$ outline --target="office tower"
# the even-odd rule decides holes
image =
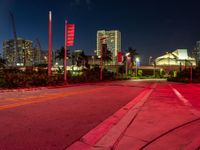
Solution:
[[[33,64],[33,46],[32,48],[33,43],[32,41],[23,39],[22,38],[18,38],[17,40],[17,45],[14,39],[9,40],[5,40],[3,43],[3,57],[6,61],[7,66],[32,66]],[[16,44],[17,46],[17,48],[16,49]]]
[[[109,51],[111,51],[112,55],[112,63],[110,63],[114,65],[116,63],[117,53],[120,52],[121,52],[121,32],[117,30],[106,31],[104,30],[100,30],[98,31],[97,32],[97,55],[100,59],[100,53],[102,45],[102,44],[106,44]]]
[[[196,64],[199,65],[200,65],[200,41],[198,41],[197,40],[196,45],[192,53],[193,53],[193,56],[196,60]]]

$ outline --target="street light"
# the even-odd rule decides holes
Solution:
[[[153,72],[154,78],[156,78],[156,61],[153,62],[154,71]]]
[[[137,76],[137,72],[139,71],[137,71],[140,61],[139,57],[136,57],[135,62],[136,60],[136,78]]]
[[[126,79],[128,75],[128,60],[130,53],[126,53],[125,57],[126,55]]]
[[[151,59],[154,57],[150,56],[149,59],[149,65],[151,65]]]
[[[92,56],[92,62],[94,66],[94,58],[96,57]]]
[[[193,75],[192,69],[193,71],[192,63],[190,61],[190,81],[191,83],[193,79],[192,78],[192,73]]]

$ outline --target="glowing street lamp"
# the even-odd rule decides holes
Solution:
[[[153,57],[151,55],[149,58],[149,65],[151,65],[151,61]]]
[[[190,81],[191,83],[193,79],[192,76],[193,72],[192,71],[193,69],[191,61],[190,64]]]
[[[130,53],[126,53],[125,57],[126,55],[126,79],[128,75],[128,60]]]
[[[135,62],[136,60],[136,76],[137,78],[137,74],[138,70],[137,72],[140,61],[139,57],[136,57]]]

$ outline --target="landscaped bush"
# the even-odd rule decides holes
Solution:
[[[37,72],[31,69],[24,71],[23,71],[16,69],[10,69],[4,70],[3,78],[2,76],[0,79],[0,87],[7,88],[25,88],[41,86],[47,86],[51,85],[51,86],[64,84],[63,74],[59,73],[56,74],[50,77],[48,77],[47,70],[45,69],[40,68]],[[91,69],[84,69],[73,74],[74,73],[70,71],[69,70],[67,74],[68,78],[67,78],[68,83],[75,83],[92,82],[96,82],[100,80],[100,70],[99,65],[95,66]],[[103,69],[103,81],[115,80],[116,76],[116,74],[106,69]],[[119,77],[125,77],[120,75],[119,75]]]
[[[61,75],[51,76],[53,77],[48,77],[47,73],[43,72],[37,72],[30,70],[28,70],[24,72],[23,71],[10,69],[11,70],[5,70],[3,77],[0,80],[0,87],[11,88],[29,87],[42,86],[53,85],[57,85],[62,83],[60,82],[63,82]]]
[[[180,82],[184,82],[186,83],[190,82],[190,69],[188,68],[186,69],[185,69],[180,72],[178,72],[176,77],[172,77],[168,78],[168,81]],[[200,83],[200,69],[198,66],[197,68],[192,70],[192,82],[196,83]]]

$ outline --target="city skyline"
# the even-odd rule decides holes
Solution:
[[[187,1],[177,2],[168,1],[166,2],[159,2],[153,1],[149,2],[144,0],[140,2],[127,0],[114,2],[110,0],[106,1],[104,0],[100,1],[94,0],[72,0],[68,1],[62,0],[58,2],[51,0],[47,3],[36,0],[28,3],[24,0],[15,1],[17,0],[0,0],[0,20],[2,20],[0,24],[0,51],[2,54],[2,46],[4,40],[12,39],[13,37],[11,22],[9,16],[9,11],[12,11],[15,17],[18,38],[20,37],[34,41],[37,37],[41,40],[42,49],[47,49],[48,14],[48,11],[51,10],[53,14],[53,49],[55,50],[64,45],[64,22],[66,18],[72,23],[76,24],[75,46],[71,48],[71,50],[78,49],[83,49],[88,54],[93,54],[93,52],[96,48],[96,34],[98,30],[119,30],[122,35],[122,51],[126,50],[129,46],[131,46],[136,49],[142,58],[151,56],[156,57],[162,54],[166,51],[173,50],[179,48],[187,48],[191,51],[194,47],[196,42],[200,39],[200,31],[199,24],[200,26],[198,7],[199,2],[195,1],[185,2]]]

